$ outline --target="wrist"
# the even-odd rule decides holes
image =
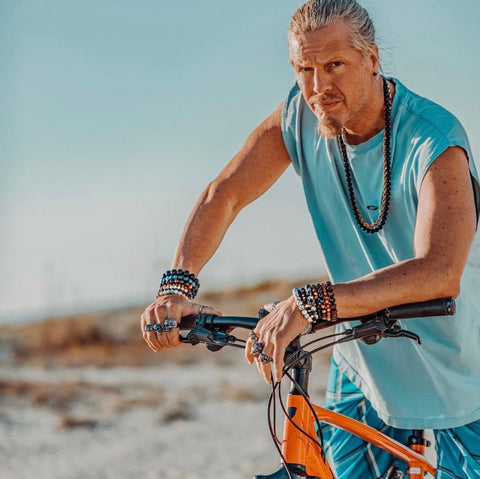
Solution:
[[[300,311],[306,320],[313,325],[320,321],[336,321],[337,315],[334,291],[331,283],[329,281],[314,285],[308,284],[302,288],[294,288],[292,292],[297,306]]]
[[[157,297],[168,295],[177,295],[182,296],[192,301],[197,295],[200,286],[199,281],[195,274],[192,273],[187,270],[179,269],[171,269],[163,273],[159,288],[157,293]]]
[[[291,303],[291,305],[294,311],[294,314],[298,320],[298,322],[302,324],[303,328],[301,332],[300,333],[301,336],[308,334],[312,331],[313,323],[308,321],[302,313],[297,304],[295,296],[292,294],[289,299]]]

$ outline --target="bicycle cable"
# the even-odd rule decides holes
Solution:
[[[282,398],[281,387],[281,383],[272,383],[272,391],[269,398],[267,410],[268,425],[273,442],[281,459],[289,479],[294,479],[287,461],[280,447],[282,441],[279,440],[276,428],[276,395],[278,395],[278,401],[286,418],[299,432],[307,437],[321,448],[322,459],[326,458],[325,457],[323,449],[323,432],[320,425],[320,422],[307,396],[302,392],[311,411],[318,428],[320,436],[320,440],[311,436],[310,434],[298,426],[289,415]],[[298,388],[301,388],[291,375],[289,373],[284,373],[296,386]],[[273,412],[273,420],[272,417],[272,410]]]
[[[275,446],[283,464],[286,472],[288,475],[288,479],[295,479],[292,475],[292,473],[280,446],[281,442],[278,438],[276,431],[276,414],[274,414],[274,421],[272,427],[272,420],[270,412],[273,403],[273,408],[275,412],[276,410],[275,391],[279,383],[275,383],[273,379],[273,374],[271,374],[272,386],[272,390],[269,398],[267,410],[268,426]]]
[[[293,366],[295,362],[299,361],[310,354],[312,355],[319,351],[335,345],[335,344],[339,344],[343,341],[337,341],[333,342],[323,345],[319,348],[312,351],[305,350],[305,348],[321,341],[324,341],[338,336],[345,335],[345,331],[340,333],[336,333],[325,336],[320,337],[313,340],[303,345],[301,349],[292,355],[289,362],[284,365],[284,370],[289,369]]]
[[[281,377],[286,376],[290,379],[292,383],[304,398],[314,418],[314,422],[317,432],[320,437],[316,439],[297,425],[289,416],[284,404],[280,392],[279,395],[279,401],[285,416],[293,426],[321,448],[322,459],[324,459],[324,441],[323,432],[320,421],[310,401],[310,399],[303,389],[288,371],[294,367],[295,363],[299,362],[304,358],[325,349],[330,348],[345,341],[341,338],[335,341],[330,342],[312,350],[305,350],[304,348],[310,345],[338,336],[345,336],[348,332],[340,332],[318,338],[311,341],[302,346],[302,349],[293,354],[289,361],[284,366]],[[280,383],[277,383],[279,390],[281,389]],[[352,339],[347,339],[346,341],[354,340]]]
[[[324,459],[324,443],[323,432],[320,421],[310,401],[310,399],[303,389],[288,371],[293,368],[295,364],[308,355],[312,355],[320,351],[334,346],[343,342],[341,339],[327,343],[313,350],[308,350],[302,349],[308,346],[334,337],[345,335],[347,333],[343,332],[320,337],[305,344],[300,351],[294,353],[290,359],[285,365],[283,369],[282,376],[287,376],[306,401],[311,412],[315,420],[314,423],[317,427],[320,438],[314,438],[307,432],[298,426],[289,416],[281,396],[281,387],[280,383],[276,383],[273,389],[278,388],[278,393],[279,401],[285,416],[294,427],[311,440],[319,445],[322,450],[322,456]]]
[[[288,415],[288,413],[285,409],[283,402],[280,395],[280,402],[283,410],[286,416],[293,426],[297,428],[301,433],[305,435],[310,439],[319,444],[323,451],[324,444],[323,433],[318,417],[310,401],[310,399],[303,389],[288,371],[294,366],[294,363],[299,361],[310,354],[313,354],[309,351],[302,351],[305,353],[287,363],[284,367],[282,376],[288,377],[306,401],[309,408],[315,420],[315,424],[317,425],[319,430],[320,440],[315,439],[297,425],[293,421]],[[339,343],[337,340],[323,345],[314,352],[329,348]],[[314,342],[317,342],[322,339],[327,339],[325,338],[320,338]]]
[[[280,446],[281,442],[278,438],[276,431],[276,408],[275,393],[276,385],[279,384],[274,382],[273,374],[271,374],[272,386],[272,390],[269,397],[267,409],[268,426],[273,442],[278,453],[284,466],[285,470],[288,475],[288,479],[295,479],[292,475],[290,468],[284,456]],[[272,423],[271,413],[272,405],[272,401],[273,403],[274,417],[273,422],[273,426]]]
[[[272,389],[268,402],[267,411],[268,425],[272,439],[279,455],[289,476],[289,479],[293,479],[292,473],[284,456],[280,447],[281,441],[279,440],[276,428],[276,405],[277,403],[276,396],[278,396],[278,401],[281,407],[285,417],[298,431],[320,447],[322,459],[325,459],[323,429],[322,431],[321,423],[311,403],[309,398],[295,379],[289,374],[288,370],[298,361],[311,352],[305,350],[303,355],[297,355],[286,364],[282,372],[282,377],[287,376],[304,398],[312,414],[319,437],[315,438],[295,423],[289,415],[282,398],[281,386],[281,382],[275,383],[271,375],[272,383]],[[339,335],[333,334],[315,340],[307,344],[315,343]],[[324,345],[317,350],[329,348],[340,342],[337,340]]]

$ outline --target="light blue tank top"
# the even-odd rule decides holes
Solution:
[[[283,138],[295,170],[301,176],[307,201],[329,275],[334,283],[348,281],[414,256],[413,241],[419,191],[425,173],[434,160],[450,146],[461,146],[468,155],[472,177],[478,182],[478,177],[466,134],[458,120],[443,108],[413,93],[395,79],[391,79],[397,87],[392,107],[392,175],[391,204],[385,227],[376,234],[365,233],[358,227],[350,205],[344,169],[336,140],[320,137],[317,133],[316,118],[305,102],[297,85],[292,88],[284,104],[282,118]],[[407,320],[400,325],[421,336],[422,344],[406,339],[384,339],[372,346],[357,340],[334,348],[334,357],[340,368],[354,384],[362,390],[384,422],[394,427],[418,429],[452,428],[480,419],[480,235],[477,231],[463,276],[456,316]],[[363,217],[373,223],[378,217],[383,181],[383,131],[357,146],[346,145],[356,198]],[[349,326],[337,325],[341,330]]]

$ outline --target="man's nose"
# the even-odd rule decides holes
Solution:
[[[314,69],[314,92],[318,94],[320,94],[331,89],[331,85],[327,75],[323,72],[318,69]]]

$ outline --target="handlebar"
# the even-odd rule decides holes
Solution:
[[[455,314],[455,302],[454,298],[442,298],[421,302],[404,304],[384,309],[368,315],[348,318],[338,318],[337,322],[325,321],[319,321],[313,326],[313,331],[317,331],[334,325],[339,323],[357,321],[363,322],[382,318],[388,321],[395,321],[403,319],[437,316],[446,316]],[[259,320],[259,317],[223,316],[208,315],[203,314],[199,315],[190,315],[182,318],[180,325],[180,330],[189,330],[198,325],[211,329],[217,329],[224,330],[232,328],[254,329]]]

